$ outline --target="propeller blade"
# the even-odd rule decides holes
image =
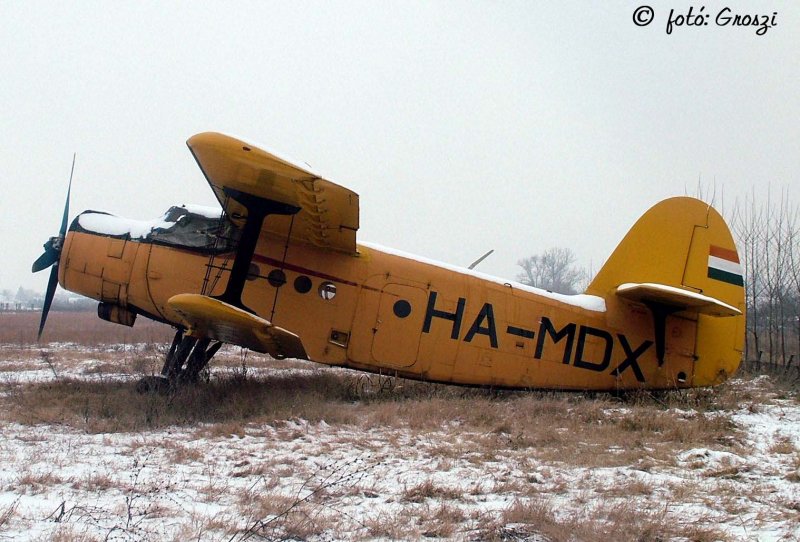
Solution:
[[[44,245],[45,249],[44,253],[32,264],[32,272],[35,273],[53,265],[59,261],[60,252],[54,248],[49,243]]]
[[[46,320],[53,300],[56,287],[58,283],[58,265],[56,264],[52,268],[45,296],[39,328],[37,338],[38,342],[41,338]]]
[[[60,230],[59,232],[61,237],[64,237],[66,235],[69,207],[70,195],[76,157],[76,153],[73,154],[73,159],[67,193],[63,216]]]
[[[40,340],[43,332],[46,321],[54,296],[56,288],[58,284],[58,265],[61,252],[66,234],[69,211],[69,202],[76,158],[76,153],[74,153],[67,193],[59,236],[51,238],[44,246],[45,252],[32,264],[32,272],[37,272],[53,265],[50,275],[46,291],[38,333],[37,340]]]

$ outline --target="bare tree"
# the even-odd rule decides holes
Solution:
[[[790,297],[793,305],[790,320],[794,320],[793,324],[795,335],[795,353],[800,358],[800,227],[792,228],[787,240],[791,249],[789,257],[790,265],[789,273],[790,281]],[[799,220],[800,210],[796,207],[794,210],[793,221],[796,222]]]
[[[763,369],[762,363],[774,370],[779,368],[788,376],[800,349],[800,242],[800,207],[791,204],[788,189],[783,189],[776,199],[768,188],[765,200],[757,201],[755,189],[743,202],[737,201],[730,219],[733,233],[737,241],[745,275],[747,314],[746,353],[748,361],[754,362],[757,370]]]
[[[567,248],[554,247],[546,250],[543,253],[518,260],[518,264],[524,271],[517,276],[519,282],[532,286],[563,294],[577,294],[577,287],[584,278],[586,274],[583,269],[575,265],[575,257],[571,250]]]
[[[765,207],[757,203],[754,189],[752,195],[745,198],[743,202],[737,200],[735,207],[730,220],[734,236],[739,244],[739,252],[743,268],[746,291],[747,320],[746,329],[746,344],[745,348],[746,356],[752,360],[759,360],[763,351],[761,332],[763,328],[763,316],[761,310],[761,302],[764,297],[765,288],[764,272],[766,256],[763,246],[766,235],[766,216]]]

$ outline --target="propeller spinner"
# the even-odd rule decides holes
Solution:
[[[50,238],[43,246],[45,252],[32,264],[32,272],[37,272],[52,266],[45,296],[37,338],[37,340],[41,339],[42,334],[58,282],[58,268],[60,256],[66,234],[69,209],[70,194],[75,162],[75,155],[73,155],[73,159],[68,188],[61,225],[58,236]]]

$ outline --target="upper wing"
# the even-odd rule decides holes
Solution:
[[[220,133],[206,132],[191,137],[186,143],[227,214],[235,223],[240,224],[247,214],[246,208],[224,194],[224,188],[230,188],[245,193],[299,207],[300,211],[294,216],[273,215],[266,220],[262,229],[285,238],[291,232],[291,239],[351,254],[356,254],[356,232],[359,226],[359,206],[357,194],[345,188],[326,180],[309,170],[271,153]]]

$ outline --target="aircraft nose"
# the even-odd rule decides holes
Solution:
[[[62,286],[72,291],[109,304],[123,306],[127,304],[128,288],[137,251],[137,244],[125,238],[98,234],[81,229],[79,221],[81,214],[72,223],[65,241],[62,269],[59,274]]]

